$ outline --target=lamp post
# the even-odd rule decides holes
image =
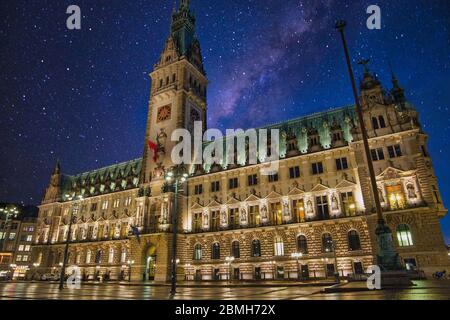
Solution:
[[[33,279],[32,279],[33,281],[36,277],[37,272],[38,273],[37,271],[40,265],[40,263],[36,262],[32,264],[34,265],[33,266],[35,270],[34,269]]]
[[[364,121],[362,109],[358,95],[349,53],[344,32],[346,25],[346,21],[338,21],[335,27],[340,33],[351,83],[360,127],[363,141],[365,156],[366,157],[373,197],[377,215],[377,226],[375,231],[379,248],[377,259],[378,264],[382,270],[401,270],[402,268],[400,261],[399,256],[394,247],[392,239],[392,233],[390,229],[386,224],[384,219],[378,191],[373,163],[370,152],[370,149],[368,141],[368,136]]]
[[[336,241],[332,241],[332,246],[334,257],[334,275],[337,283],[340,283],[340,278],[339,274],[337,261],[336,248]]]
[[[131,282],[131,271],[132,265],[136,262],[133,260],[129,260],[127,261],[128,267],[128,282]]]
[[[172,260],[171,283],[171,289],[170,293],[172,296],[176,294],[177,270],[176,256],[177,254],[177,231],[178,227],[177,223],[178,207],[178,197],[179,189],[180,185],[186,182],[188,177],[185,167],[182,163],[181,165],[177,165],[170,169],[165,175],[165,179],[168,186],[173,186],[174,190],[174,202],[172,216],[172,233],[173,237],[172,242]]]
[[[7,234],[9,236],[11,226],[10,222],[12,221],[12,218],[16,218],[18,216],[19,212],[17,208],[18,207],[12,206],[8,208],[6,207],[4,208],[0,208],[0,213],[3,213],[5,216],[5,227],[6,231],[4,236],[5,238]],[[1,243],[2,250],[4,250],[4,239],[0,239]]]
[[[271,261],[273,275],[271,276],[273,277],[272,280],[275,280],[276,276],[276,261]]]
[[[231,283],[232,269],[232,262],[236,259],[232,256],[228,256],[230,257],[226,257],[225,260],[227,262],[229,270],[229,275],[228,280],[229,278],[229,283]]]
[[[70,216],[70,217],[68,233],[66,240],[64,254],[63,261],[61,267],[60,275],[59,290],[63,290],[64,288],[65,268],[66,270],[67,261],[69,250],[69,246],[71,234],[71,231],[74,217],[77,215],[78,207],[78,202],[77,202],[72,205],[72,208]],[[74,200],[74,196],[66,195],[66,199],[70,201]],[[83,196],[80,194],[77,198],[81,201],[83,200]]]
[[[300,269],[299,260],[303,255],[304,254],[297,252],[295,252],[291,254],[291,258],[295,258],[297,263],[297,279],[301,278],[300,277]]]

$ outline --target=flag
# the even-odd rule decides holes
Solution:
[[[136,226],[132,225],[131,224],[132,234],[135,235],[139,243],[140,243],[140,234],[139,230]]]
[[[158,149],[158,145],[154,142],[150,140],[149,140],[148,144],[151,151],[152,149],[153,153],[153,161],[156,162],[158,158],[158,153],[157,155]]]

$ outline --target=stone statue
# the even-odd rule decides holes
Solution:
[[[288,201],[284,201],[283,204],[283,208],[284,216],[289,216],[290,214],[289,209],[289,205]]]
[[[220,214],[221,214],[221,224],[223,225],[227,224],[227,215],[225,210],[222,210]]]
[[[382,203],[386,202],[385,201],[382,190],[381,188],[378,188],[378,191],[381,204]]]
[[[162,208],[162,212],[161,223],[163,224],[167,224],[169,223],[168,219],[169,217],[168,211],[168,207],[167,203],[163,202],[161,206]]]
[[[164,128],[162,128],[161,127],[160,132],[157,136],[157,139],[156,137],[158,147],[158,151],[165,153],[165,146],[167,139],[167,135]]]
[[[414,185],[411,183],[407,185],[408,198],[410,199],[414,199],[418,197],[417,196],[416,194]]]
[[[312,202],[313,201],[309,200],[307,202],[307,211],[306,209],[307,214],[312,214],[314,213],[313,209]]]
[[[209,226],[209,216],[207,211],[203,212],[203,224],[204,228],[208,228]]]
[[[336,196],[337,195],[333,194],[332,199],[332,207],[331,205],[332,211],[338,211],[339,209],[338,201]]]
[[[241,220],[242,222],[246,222],[247,220],[247,210],[245,208],[241,208]]]
[[[261,218],[264,220],[268,218],[268,214],[266,205],[263,205],[261,209]]]

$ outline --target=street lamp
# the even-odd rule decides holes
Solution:
[[[177,251],[177,231],[178,227],[177,223],[178,207],[178,194],[180,185],[187,181],[188,175],[184,165],[182,163],[181,165],[177,165],[170,169],[168,171],[165,176],[166,183],[168,187],[167,191],[172,191],[171,185],[174,189],[174,201],[172,217],[172,232],[173,236],[172,243],[172,260],[171,283],[171,295],[176,295],[177,269],[176,257]]]
[[[17,207],[13,206],[8,208],[7,207],[1,208],[0,207],[0,212],[4,214],[5,216],[5,227],[6,231],[4,235],[5,238],[7,234],[9,235],[11,227],[11,223],[10,223],[12,219],[17,217],[19,213]],[[0,244],[2,248],[0,248],[0,249],[4,250],[3,246],[4,244],[3,240]],[[0,239],[0,241],[2,240],[4,239]]]
[[[227,262],[229,270],[229,275],[228,280],[229,278],[229,283],[231,283],[232,272],[231,267],[232,269],[232,262],[236,259],[232,256],[228,256],[230,257],[226,257],[225,260]]]
[[[350,78],[360,127],[369,174],[373,197],[375,204],[378,222],[375,232],[379,248],[377,259],[377,262],[383,270],[401,270],[403,269],[400,262],[399,256],[393,244],[392,237],[392,233],[390,229],[386,224],[384,219],[376,180],[375,173],[368,140],[368,135],[364,121],[362,109],[358,95],[349,53],[344,32],[346,25],[346,21],[338,21],[335,27],[340,32],[344,50],[348,71]],[[366,62],[362,62],[364,65]]]
[[[34,265],[33,266],[35,270],[33,275],[33,279],[32,280],[36,278],[37,271],[40,265],[40,263],[36,262],[32,264]]]
[[[271,261],[272,268],[273,274],[272,276],[273,278],[274,281],[276,277],[276,261]]]
[[[335,272],[334,273],[336,280],[337,283],[340,283],[340,278],[339,274],[337,261],[336,248],[336,241],[332,241],[332,246],[334,257],[334,268]]]
[[[78,209],[78,202],[75,202],[72,206],[70,217],[68,234],[66,239],[64,255],[62,264],[60,262],[61,268],[60,275],[59,290],[63,290],[64,286],[65,271],[67,263],[69,250],[69,246],[71,234],[71,231],[74,218],[76,216]],[[74,196],[68,195],[66,195],[66,199],[70,201],[74,200]],[[84,196],[80,195],[77,197],[79,201],[83,201],[83,197]]]
[[[131,282],[131,269],[132,265],[136,262],[133,260],[129,260],[127,261],[128,265],[128,282]]]
[[[299,280],[300,276],[300,269],[299,260],[303,255],[304,254],[297,252],[295,252],[291,254],[291,258],[295,258],[297,263],[297,277]]]

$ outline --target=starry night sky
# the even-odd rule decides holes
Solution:
[[[223,129],[258,126],[353,103],[340,40],[333,26],[337,17],[348,20],[347,36],[351,53],[355,62],[363,57],[372,59],[371,66],[386,86],[390,87],[389,61],[406,91],[407,97],[419,110],[424,129],[430,136],[429,146],[445,203],[450,206],[450,170],[446,167],[450,154],[449,142],[450,124],[450,5],[449,0],[433,1],[391,0],[387,1],[287,0],[282,2],[269,0],[192,0],[191,5],[197,17],[197,31],[210,84],[208,91],[209,126]],[[0,200],[36,204],[40,201],[57,158],[61,160],[63,173],[74,174],[142,156],[150,85],[148,74],[159,57],[169,32],[172,1],[154,0],[123,1],[119,0],[38,0],[34,1],[6,0],[0,2],[0,156]],[[82,14],[82,31],[66,30],[66,8],[73,3],[81,7]],[[366,28],[366,7],[377,3],[382,9],[382,30],[372,31]],[[443,228],[450,242],[450,216],[443,219]],[[362,70],[355,68],[358,77]]]

